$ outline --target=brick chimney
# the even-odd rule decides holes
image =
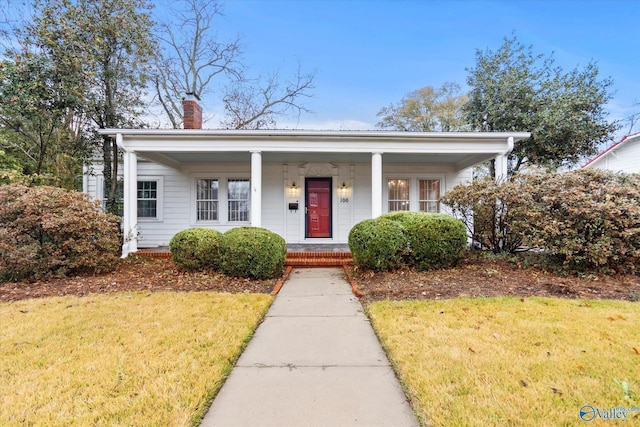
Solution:
[[[202,129],[202,109],[199,103],[200,99],[196,94],[192,93],[186,93],[186,96],[183,100],[183,112],[184,116],[183,121],[183,129]]]

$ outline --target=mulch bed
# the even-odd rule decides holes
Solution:
[[[522,297],[543,296],[569,298],[614,299],[636,301],[640,300],[640,275],[614,275],[590,274],[584,275],[556,274],[538,267],[526,267],[513,261],[497,258],[472,257],[464,260],[455,268],[426,272],[404,270],[391,273],[361,272],[354,268],[349,271],[363,295],[362,301],[366,304],[376,300],[439,299],[459,297],[488,297],[509,295]],[[0,283],[0,301],[14,301],[29,298],[70,295],[131,291],[210,291],[234,293],[271,293],[277,283],[277,279],[257,280],[231,278],[215,273],[196,273],[179,271],[170,259],[159,259],[140,257],[131,257],[121,261],[114,272],[95,275],[84,275],[66,278],[52,278],[47,280]]]
[[[93,293],[101,293],[135,291],[210,291],[234,293],[250,292],[255,293],[270,293],[276,284],[276,279],[266,280],[257,280],[233,278],[214,273],[192,272],[186,272],[178,270],[171,260],[166,258],[162,259],[141,257],[130,257],[121,261],[115,271],[97,275],[83,275],[65,278],[51,278],[47,280],[0,283],[0,301],[14,301],[29,298],[36,298],[53,296],[74,295],[84,296]]]
[[[558,274],[536,267],[524,267],[516,262],[500,259],[484,259],[477,257],[463,260],[454,268],[424,272],[406,270],[390,273],[380,273],[362,272],[352,269],[352,275],[359,288],[364,294],[364,302],[368,303],[379,300],[432,299],[443,299],[459,297],[535,296],[594,299],[611,299],[635,301],[640,300],[640,275],[570,274]]]

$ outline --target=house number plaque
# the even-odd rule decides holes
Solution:
[[[341,203],[349,203],[349,198],[347,197],[341,197],[339,201]]]

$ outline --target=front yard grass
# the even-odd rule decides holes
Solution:
[[[58,297],[27,300],[0,304],[0,425],[126,425],[145,426],[193,425],[199,421],[271,303],[272,297],[262,294],[239,294],[158,292],[154,293],[124,293],[76,297]]]
[[[579,409],[588,404],[595,408],[640,407],[640,304],[636,302],[503,297],[499,298],[429,301],[375,302],[367,310],[375,329],[412,401],[414,409],[423,425],[448,426],[506,425],[531,426],[580,425]],[[629,412],[627,422],[634,424],[640,421],[640,411]]]

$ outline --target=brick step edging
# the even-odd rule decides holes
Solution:
[[[353,265],[353,260],[350,252],[334,252],[328,251],[314,252],[296,251],[288,253],[284,264],[288,266],[309,267],[316,266],[320,267],[329,266],[334,266]],[[136,256],[159,258],[171,258],[171,253],[167,251],[158,251],[140,250],[135,253]]]

